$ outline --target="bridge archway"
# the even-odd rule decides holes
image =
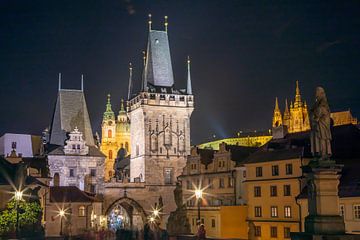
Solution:
[[[106,212],[108,227],[114,229],[122,229],[120,228],[138,230],[142,230],[147,221],[147,215],[141,205],[133,199],[126,197],[121,197],[113,202],[108,208]]]

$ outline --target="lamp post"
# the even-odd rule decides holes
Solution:
[[[199,189],[196,189],[195,192],[195,196],[197,200],[198,214],[198,222],[200,225],[200,206],[202,198],[203,190]]]
[[[63,234],[62,229],[63,229],[62,224],[63,226],[63,221],[62,220],[65,215],[65,212],[62,208],[59,212],[60,220],[60,236],[64,235]]]
[[[19,203],[22,199],[22,195],[23,195],[22,191],[16,190],[14,194],[14,196],[16,204],[16,237],[20,236],[19,235]]]

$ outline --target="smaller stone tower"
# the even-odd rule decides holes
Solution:
[[[272,125],[274,127],[278,127],[282,125],[282,116],[281,112],[279,108],[278,102],[278,98],[276,97],[275,101],[275,105],[273,118]]]

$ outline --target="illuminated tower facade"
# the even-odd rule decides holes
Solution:
[[[272,126],[274,127],[278,127],[282,125],[282,116],[278,103],[278,98],[276,97],[275,101],[275,105],[273,117]]]
[[[105,168],[105,180],[108,181],[114,174],[114,163],[118,152],[121,148],[125,148],[128,155],[130,152],[130,122],[124,107],[124,102],[122,99],[119,113],[116,119],[115,115],[112,109],[110,94],[109,94],[107,99],[106,110],[103,115],[102,128],[102,137],[101,141],[100,150],[106,155]]]

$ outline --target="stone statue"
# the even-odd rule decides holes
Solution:
[[[311,115],[311,151],[314,157],[318,157],[319,161],[328,160],[332,153],[331,150],[331,146],[330,142],[332,137],[331,138],[330,123],[330,110],[324,89],[321,87],[316,87],[316,100],[313,106],[310,111]]]
[[[175,202],[177,206],[177,208],[181,208],[183,204],[182,193],[182,188],[179,182],[176,183],[176,189],[175,187],[174,194]]]

